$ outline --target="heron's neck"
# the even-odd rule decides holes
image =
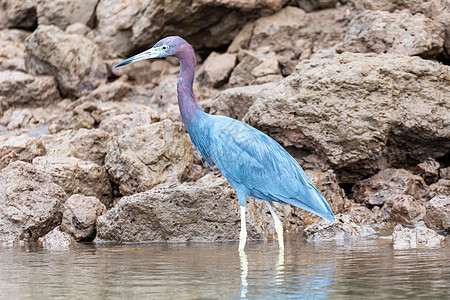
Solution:
[[[180,73],[178,78],[177,87],[178,102],[183,121],[188,132],[195,119],[204,111],[198,106],[193,90],[193,83],[194,79],[196,62],[193,50],[191,48],[182,53],[178,57],[180,61]]]

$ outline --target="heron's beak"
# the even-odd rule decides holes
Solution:
[[[129,58],[123,61],[115,66],[113,67],[115,68],[129,64],[133,62],[136,62],[142,60],[153,58],[158,58],[161,53],[158,49],[152,48]]]

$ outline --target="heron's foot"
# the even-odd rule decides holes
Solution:
[[[240,251],[244,251],[245,246],[247,237],[247,232],[241,230],[240,235],[239,242],[239,246],[238,250]]]

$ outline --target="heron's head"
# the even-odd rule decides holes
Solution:
[[[138,61],[153,58],[161,58],[169,56],[174,56],[178,57],[182,54],[187,51],[193,51],[191,46],[183,39],[177,36],[170,36],[163,39],[158,42],[151,48],[147,50],[129,58],[114,66],[115,68],[132,63]]]

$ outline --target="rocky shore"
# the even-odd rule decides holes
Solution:
[[[219,241],[239,239],[239,205],[233,189],[217,170],[209,168],[195,151],[181,122],[176,95],[178,61],[172,59],[144,61],[119,69],[111,69],[116,63],[151,46],[162,37],[180,34],[196,48],[198,64],[195,87],[199,103],[206,112],[239,119],[269,134],[290,152],[329,202],[338,220],[330,224],[303,210],[278,203],[274,206],[287,231],[304,231],[307,240],[366,238],[375,237],[380,229],[393,229],[393,246],[397,249],[438,246],[450,230],[450,4],[445,0],[403,1],[366,0],[178,1],[155,2],[90,0],[79,6],[79,1],[5,0],[0,10],[0,244],[13,244],[17,241],[38,241],[47,249],[66,249],[80,242]],[[255,239],[276,239],[272,218],[264,202],[249,199],[247,207],[248,237]]]

